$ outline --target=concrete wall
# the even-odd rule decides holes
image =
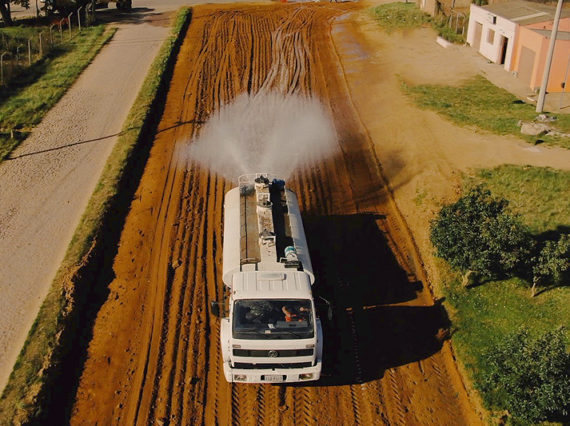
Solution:
[[[432,16],[436,16],[440,12],[441,6],[438,0],[421,0],[420,3],[420,9],[429,14]]]
[[[438,0],[421,0],[420,2],[420,6],[421,10],[427,13],[432,16],[436,16],[440,11],[440,4]]]
[[[551,31],[553,26],[554,21],[548,21],[544,22],[526,25],[525,28],[540,29],[547,30]],[[560,18],[558,29],[559,33],[562,32],[570,32],[570,17]]]
[[[495,63],[501,63],[504,39],[507,38],[507,44],[504,61],[504,68],[508,71],[512,71],[512,55],[515,43],[517,24],[494,14],[479,6],[472,4],[470,8],[470,14],[469,25],[467,35],[467,42],[472,46],[478,46],[475,39],[476,33],[476,24],[480,23],[482,27],[480,42],[478,51],[486,58]]]

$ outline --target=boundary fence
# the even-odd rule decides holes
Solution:
[[[0,37],[0,87],[7,87],[14,79],[39,62],[53,51],[72,41],[75,36],[87,25],[93,21],[91,9],[87,6],[83,6],[61,18],[52,19],[51,24],[29,37],[13,37],[1,32]]]

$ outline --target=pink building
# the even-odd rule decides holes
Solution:
[[[513,69],[521,80],[527,84],[532,89],[537,89],[541,86],[553,22],[549,21],[520,27],[518,38],[513,54]],[[547,92],[561,92],[566,84],[566,91],[570,91],[568,84],[570,69],[570,16],[560,20],[551,69],[547,88]]]
[[[505,70],[512,72],[533,90],[540,87],[543,76],[555,11],[555,7],[521,0],[514,0],[485,6],[471,5],[467,42],[481,54],[492,62],[503,65]],[[563,92],[563,87],[569,83],[570,49],[570,10],[563,8],[555,47],[547,91],[552,92]],[[566,87],[566,91],[570,91],[570,87]]]

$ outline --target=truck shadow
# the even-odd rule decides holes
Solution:
[[[323,377],[316,385],[339,385],[360,383],[381,378],[386,369],[427,358],[441,349],[443,330],[449,329],[450,323],[444,308],[438,303],[431,306],[423,306],[417,301],[409,305],[388,306],[392,304],[415,301],[423,288],[422,283],[417,281],[400,266],[378,224],[382,217],[374,214],[356,214],[344,216],[308,216],[303,218],[316,277],[315,294],[329,300],[333,309],[332,321],[322,320],[325,337]]]

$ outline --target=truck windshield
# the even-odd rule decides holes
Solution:
[[[274,300],[247,299],[249,300],[237,300],[234,305],[233,316],[233,337],[239,339],[305,339],[314,337],[313,315],[310,300]]]

